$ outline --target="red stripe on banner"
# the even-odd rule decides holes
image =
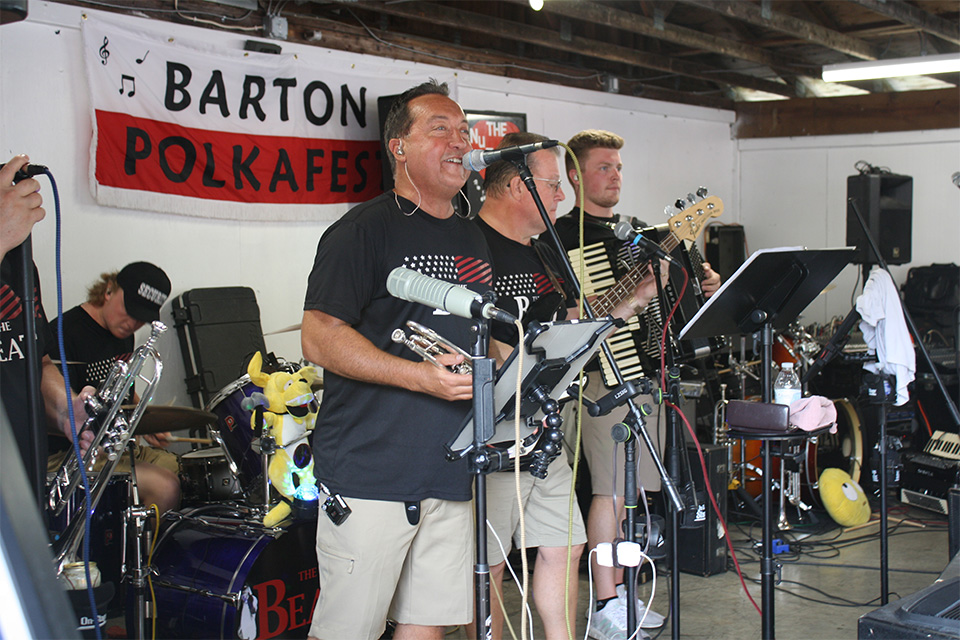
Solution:
[[[206,199],[254,203],[315,204],[349,203],[366,201],[382,192],[380,146],[378,141],[297,138],[225,132],[183,127],[177,124],[98,110],[96,116],[98,131],[96,155],[96,180],[100,185],[125,189],[171,194]]]

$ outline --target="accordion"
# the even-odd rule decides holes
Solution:
[[[660,309],[659,299],[654,298],[642,314],[631,316],[624,327],[606,340],[625,380],[630,380],[646,375],[660,367],[660,342],[663,330],[663,319],[672,307],[683,284],[683,276],[672,269],[664,291],[670,305],[665,312]],[[690,279],[678,309],[672,320],[668,336],[679,363],[711,355],[724,347],[722,338],[699,339],[678,341],[674,337],[705,302],[699,283],[703,275],[702,259],[695,245],[680,241],[670,254],[686,268]],[[582,255],[578,249],[567,251],[575,273],[579,273],[581,263],[584,270],[582,287],[585,296],[602,294],[617,283],[637,262],[637,250],[617,239],[585,246]],[[610,387],[616,386],[617,382],[605,353],[600,351],[600,362],[604,383]],[[645,229],[644,234],[660,244],[668,233],[666,225]]]

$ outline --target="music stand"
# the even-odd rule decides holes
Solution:
[[[534,449],[542,437],[557,436],[557,441],[549,440],[541,450],[533,453],[530,472],[545,478],[547,466],[560,452],[560,418],[557,411],[559,405],[553,396],[562,394],[571,384],[581,369],[618,325],[612,319],[530,323],[526,333],[498,372],[491,391],[489,383],[494,380],[492,358],[474,358],[474,410],[466,417],[459,436],[444,445],[449,460],[467,459],[470,472],[475,475],[475,539],[476,545],[474,622],[478,639],[488,637],[490,595],[486,527],[486,475],[507,468],[513,458],[519,466],[522,457]],[[521,450],[516,452],[515,428],[506,429],[515,413],[518,371],[521,377]],[[512,436],[498,435],[501,424]],[[520,369],[519,348],[524,348],[523,365]],[[483,336],[487,331],[481,326],[478,333]],[[477,344],[474,351],[486,351]]]
[[[591,359],[603,342],[618,326],[612,319],[562,321],[543,323],[531,323],[522,343],[525,348],[521,378],[521,445],[530,440],[545,415],[541,402],[530,394],[539,388],[552,398],[560,397],[575,380],[580,369]],[[498,372],[494,389],[495,430],[480,439],[488,446],[508,446],[507,452],[511,459],[525,455],[534,448],[535,442],[522,447],[520,452],[515,451],[515,431],[513,426],[518,366],[518,344]],[[457,438],[444,445],[449,457],[454,460],[465,457],[474,451],[474,417],[469,413]],[[483,471],[487,473],[501,470],[495,467]]]
[[[850,247],[809,250],[798,247],[759,249],[716,292],[681,331],[678,338],[701,338],[719,335],[762,333],[762,402],[769,403],[772,399],[771,379],[773,335],[774,329],[783,330],[806,308],[855,256],[856,250]],[[762,601],[762,638],[774,638],[774,568],[772,540],[770,469],[770,439],[763,439],[763,495],[761,579]]]

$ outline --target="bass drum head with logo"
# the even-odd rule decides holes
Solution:
[[[315,548],[316,520],[294,522],[282,530],[268,529],[251,518],[252,512],[221,505],[206,506],[167,515],[166,519],[173,520],[159,539],[152,563],[158,638],[306,638],[319,588]]]
[[[845,398],[833,400],[837,413],[837,433],[825,433],[818,435],[816,443],[809,443],[807,447],[807,457],[805,469],[805,484],[809,485],[811,497],[819,504],[818,480],[825,469],[834,468],[847,472],[854,482],[859,483],[864,456],[864,446],[861,419],[856,405]]]

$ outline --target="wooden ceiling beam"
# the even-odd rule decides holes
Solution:
[[[850,134],[882,132],[943,129],[960,127],[960,93],[955,89],[881,93],[845,97],[800,99],[764,102],[738,102],[735,108],[737,115],[731,130],[735,138],[755,138]]]
[[[771,10],[769,18],[764,17],[761,7],[751,2],[742,2],[734,0],[679,0],[689,4],[708,9],[765,28],[778,30],[843,53],[865,60],[877,60],[879,53],[878,49],[863,41],[798,18]]]
[[[948,20],[900,0],[853,0],[858,4],[884,16],[892,18],[949,42],[960,45],[960,23]]]
[[[404,60],[457,69],[465,69],[491,75],[550,83],[563,86],[592,90],[602,90],[602,85],[597,73],[583,68],[571,68],[548,62],[533,60],[525,62],[523,67],[518,66],[515,57],[485,52],[469,47],[440,43],[377,29],[372,30],[381,41],[375,39],[363,28],[328,19],[298,15],[290,18],[290,41],[323,46],[332,49]],[[734,106],[732,101],[714,97],[660,89],[646,85],[628,94],[651,99],[708,107],[730,109]],[[309,38],[314,31],[322,34],[319,41]],[[630,80],[629,86],[642,85],[642,81]]]
[[[641,15],[593,2],[545,2],[543,11],[583,21],[612,27],[640,35],[681,45],[699,51],[707,51],[740,59],[767,66],[779,73],[796,74],[799,62],[789,57],[746,44],[718,37],[692,29],[672,24],[665,24],[661,26],[654,20]],[[526,0],[511,0],[515,2],[526,4]]]
[[[607,61],[681,75],[716,84],[738,86],[788,97],[796,97],[795,87],[761,78],[663,55],[640,51],[573,35],[569,40],[561,39],[555,31],[485,16],[459,10],[437,4],[416,2],[391,4],[387,3],[357,2],[354,6],[392,15],[421,20],[430,24],[461,30],[470,29],[485,33],[495,32],[498,36],[550,49],[583,55]]]

